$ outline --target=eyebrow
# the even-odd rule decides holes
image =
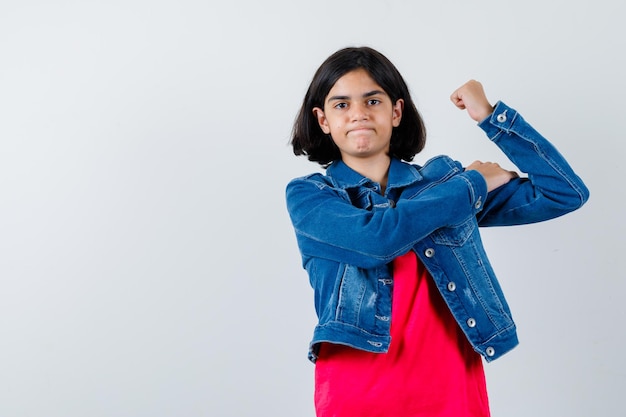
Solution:
[[[374,90],[367,92],[362,95],[362,98],[365,98],[380,94],[382,94],[386,95],[385,91],[379,90]],[[347,100],[351,98],[352,97],[348,96],[337,95],[335,96],[330,97],[326,100],[329,102],[335,100]]]

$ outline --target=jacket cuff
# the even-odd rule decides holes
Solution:
[[[487,184],[482,174],[475,170],[466,170],[465,173],[466,177],[469,181],[470,185],[471,203],[475,214],[482,211],[484,203],[486,199],[488,193],[487,188]]]
[[[509,131],[517,117],[518,112],[501,101],[498,101],[494,107],[494,111],[488,116],[477,124],[487,135],[491,140],[503,131]]]

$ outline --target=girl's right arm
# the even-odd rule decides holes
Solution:
[[[302,255],[318,257],[366,268],[385,264],[407,251],[416,243],[438,228],[459,224],[480,212],[487,195],[487,185],[481,174],[476,171],[465,171],[411,199],[401,200],[393,207],[383,207],[367,210],[354,207],[347,198],[341,195],[342,190],[332,187],[320,174],[296,179],[290,182],[286,191],[287,205]]]

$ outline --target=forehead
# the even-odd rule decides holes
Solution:
[[[365,69],[356,69],[346,73],[337,80],[328,93],[327,97],[331,97],[336,95],[347,96],[351,96],[356,94],[374,91],[379,91],[384,94],[385,94],[383,89],[371,76]]]

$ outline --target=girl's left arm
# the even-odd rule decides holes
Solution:
[[[523,118],[518,112],[499,101],[491,114],[479,123],[492,142],[496,144],[518,168],[522,172],[527,174],[527,178],[516,178],[489,193],[483,209],[477,216],[480,226],[490,226],[524,224],[538,222],[554,218],[575,210],[582,206],[589,199],[589,191],[583,182],[556,148],[530,125]]]

